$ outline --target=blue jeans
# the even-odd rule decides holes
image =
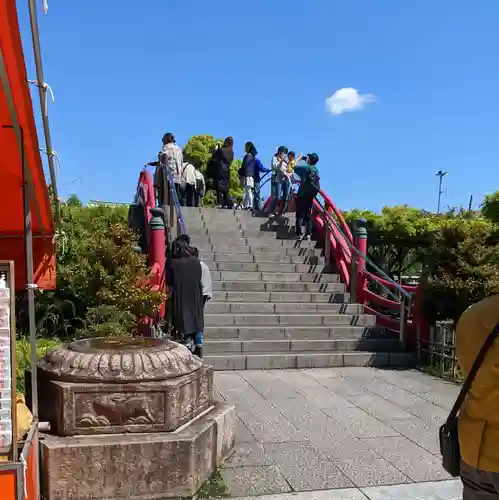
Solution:
[[[281,213],[285,213],[287,211],[287,207],[290,187],[289,181],[286,179],[282,181],[275,182],[275,195],[270,208],[270,212],[275,212],[276,210],[278,201],[282,199],[282,206]]]
[[[196,347],[202,347],[204,343],[204,332],[197,332],[199,333],[191,334],[186,334],[184,335],[183,344],[191,350],[193,350],[195,346]]]

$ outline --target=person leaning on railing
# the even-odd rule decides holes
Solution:
[[[294,172],[300,179],[300,183],[296,199],[296,233],[299,238],[307,239],[311,238],[313,224],[312,217],[312,208],[315,196],[320,192],[320,179],[317,164],[319,161],[319,157],[316,153],[312,153],[305,156],[300,155],[295,166]],[[302,226],[305,225],[305,232],[302,236]]]
[[[496,337],[486,353],[468,392],[459,413],[459,425],[458,430],[461,458],[461,477],[463,484],[463,500],[499,500],[499,341]],[[499,294],[482,300],[468,308],[461,316],[456,327],[456,352],[464,377],[468,375],[479,352],[489,336],[499,322]]]

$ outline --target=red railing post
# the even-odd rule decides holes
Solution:
[[[151,239],[149,255],[150,259],[150,267],[154,269],[157,273],[157,279],[156,281],[160,290],[163,290],[166,285],[165,280],[166,251],[165,242],[165,232],[164,211],[160,208],[150,208],[151,218],[149,222]],[[165,314],[165,305],[163,304],[160,310],[160,318],[163,318]]]
[[[364,291],[367,283],[367,278],[364,272],[366,268],[365,256],[367,255],[367,238],[366,219],[361,218],[356,221],[354,227],[354,246],[363,255],[355,255],[352,251],[352,260],[356,259],[356,266],[354,266],[356,275],[353,283],[352,284],[355,288],[355,297],[358,304],[365,304],[366,302]]]

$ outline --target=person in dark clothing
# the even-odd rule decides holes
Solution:
[[[213,179],[217,196],[217,205],[223,208],[228,206],[228,197],[230,181],[230,167],[234,159],[233,144],[233,137],[227,137],[222,146],[217,148],[213,153],[208,165],[207,171],[208,177]]]
[[[258,153],[253,143],[248,141],[245,146],[245,154],[240,171],[239,172],[241,180],[241,184],[244,188],[245,191],[243,201],[243,208],[246,210],[253,210],[254,181],[257,168],[256,165],[256,156]]]
[[[295,167],[294,172],[300,179],[300,184],[296,199],[296,231],[297,237],[311,240],[313,222],[312,217],[312,209],[315,196],[320,188],[318,170],[316,166],[319,160],[317,153],[312,153],[308,155],[300,158]],[[305,234],[302,236],[301,226],[305,225]]]
[[[203,312],[204,304],[202,284],[202,268],[199,260],[185,238],[181,236],[174,241],[172,245],[167,273],[167,283],[170,289],[171,297],[171,309],[173,326],[177,333],[182,336],[184,344],[192,349],[195,355],[201,355],[203,346],[204,316]]]

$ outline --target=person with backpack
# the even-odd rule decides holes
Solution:
[[[198,162],[195,167],[196,167],[195,174],[195,183],[194,206],[199,207],[202,199],[206,192],[206,185],[204,176],[200,170],[200,166]]]
[[[181,186],[182,198],[179,203],[183,206],[192,207],[194,206],[195,193],[196,179],[196,170],[194,166],[190,161],[186,161],[183,165],[182,175],[181,180]]]
[[[300,183],[296,199],[296,233],[298,238],[311,240],[313,222],[312,219],[312,212],[313,202],[320,189],[320,178],[318,169],[316,165],[319,161],[319,157],[315,152],[304,156],[300,156],[295,167],[294,172],[300,179]],[[302,236],[302,226],[305,225],[305,234]]]

